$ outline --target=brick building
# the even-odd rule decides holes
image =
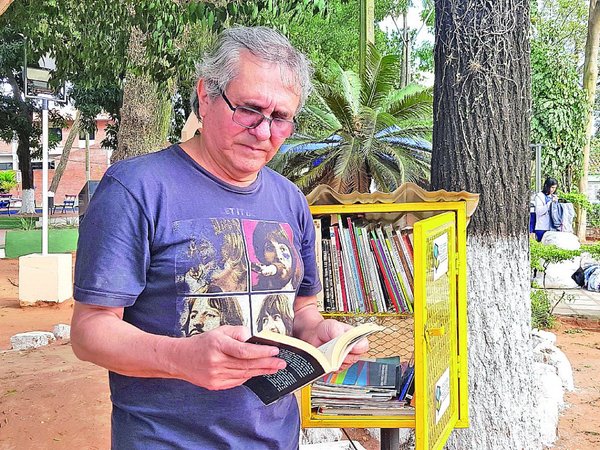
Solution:
[[[55,204],[61,204],[64,200],[64,196],[68,194],[78,194],[86,182],[86,161],[85,140],[76,138],[71,149],[68,162],[55,195]],[[101,115],[96,119],[97,129],[95,136],[90,136],[90,180],[99,180],[107,169],[110,158],[110,151],[101,147],[101,142],[105,137],[105,128],[110,119],[106,116]],[[72,119],[64,129],[51,129],[50,132],[62,134],[61,143],[49,152],[48,186],[50,187],[54,173],[54,168],[57,167],[72,124]],[[18,170],[18,161],[16,153],[17,142],[7,143],[0,141],[0,170]],[[36,206],[40,207],[42,202],[42,160],[32,160]],[[20,198],[22,189],[19,172],[16,179],[20,182],[11,192],[14,197]],[[76,115],[71,111],[72,116]]]

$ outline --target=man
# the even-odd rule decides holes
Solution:
[[[276,223],[291,230],[293,262],[303,269],[303,278],[277,292],[295,295],[293,334],[317,346],[342,333],[348,326],[332,320],[323,320],[316,308],[316,294],[321,289],[315,264],[313,223],[304,195],[291,183],[265,166],[294,128],[294,118],[310,91],[310,70],[308,62],[284,37],[266,28],[231,28],[221,35],[214,49],[200,65],[194,109],[202,120],[202,134],[159,152],[119,162],[108,170],[95,193],[81,225],[75,276],[75,303],[71,337],[76,356],[108,368],[113,405],[112,426],[112,448],[125,449],[267,449],[297,449],[300,423],[296,401],[291,394],[266,407],[243,383],[253,376],[275,373],[286,365],[275,348],[246,343],[251,331],[243,326],[223,326],[188,337],[179,337],[190,297],[236,297],[248,325],[252,322],[252,299],[275,292],[264,292],[251,285],[250,254],[231,262],[224,246],[251,252],[251,236],[246,232],[259,222]],[[224,266],[238,266],[235,273],[247,275],[232,284],[219,283],[219,294],[199,287],[212,285]],[[369,347],[363,341],[346,362],[351,363]],[[215,249],[203,252],[201,243],[208,240]]]

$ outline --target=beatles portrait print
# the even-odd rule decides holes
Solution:
[[[215,218],[173,222],[173,230],[179,242],[175,257],[175,282],[177,293],[177,313],[179,317],[179,328],[175,334],[182,336],[193,336],[223,325],[241,325],[249,327],[254,335],[264,329],[290,335],[292,331],[293,303],[303,272],[302,262],[294,245],[293,232],[288,223],[234,219]]]

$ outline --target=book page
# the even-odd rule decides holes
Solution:
[[[344,360],[357,342],[371,334],[384,329],[385,328],[374,323],[367,323],[356,326],[343,334],[320,346],[319,349],[326,357],[330,361],[332,370],[338,370],[341,366]]]

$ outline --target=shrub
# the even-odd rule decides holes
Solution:
[[[531,302],[531,324],[532,328],[545,329],[553,327],[555,323],[555,318],[552,313],[556,304],[553,304],[547,291],[542,289],[532,289],[530,294]]]
[[[14,171],[10,170],[6,170],[4,171],[0,171],[0,192],[5,193],[9,192],[13,188],[17,185],[16,176]]]

